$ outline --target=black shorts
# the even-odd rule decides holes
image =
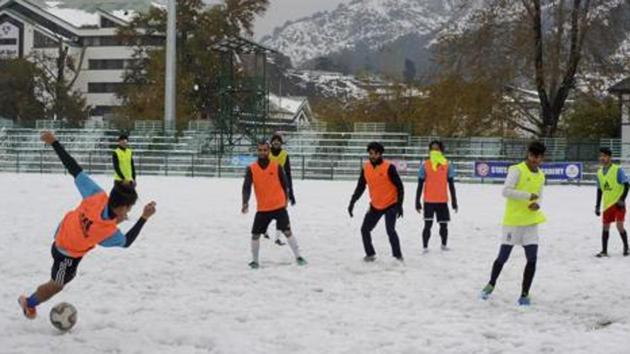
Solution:
[[[53,264],[51,272],[51,277],[54,282],[59,285],[62,286],[68,283],[75,277],[78,266],[82,258],[73,258],[65,255],[60,252],[53,243],[51,251],[52,256],[53,260]]]
[[[288,213],[286,208],[268,212],[258,212],[256,213],[252,229],[252,234],[265,234],[271,221],[276,220],[276,229],[283,231],[290,231],[290,222]]]
[[[449,208],[447,203],[424,203],[424,217],[426,221],[433,221],[435,216],[438,223],[448,223],[450,220],[450,213]]]

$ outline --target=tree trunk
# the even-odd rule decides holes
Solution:
[[[64,48],[62,40],[60,42],[58,52],[58,57],[56,61],[56,66],[55,88],[54,107],[53,111],[57,119],[63,119],[65,110],[64,106],[66,90],[65,83],[65,76],[64,78],[65,70],[66,60],[68,52],[68,47]]]
[[[590,0],[586,0],[582,10],[582,0],[573,0],[573,7],[571,15],[570,42],[570,50],[566,69],[561,84],[557,85],[557,68],[554,63],[561,62],[561,58],[551,58],[551,86],[547,88],[545,73],[544,45],[542,27],[541,0],[532,0],[531,7],[527,0],[522,1],[532,18],[534,42],[534,50],[535,80],[541,107],[541,118],[542,124],[540,133],[541,137],[553,137],[557,132],[559,120],[567,98],[571,90],[575,85],[575,77],[581,57],[581,53],[587,28],[587,17],[590,6]],[[561,51],[556,48],[556,55],[561,55]],[[562,37],[559,27],[557,36]],[[564,26],[564,23],[557,23],[556,26]],[[561,20],[563,15],[556,17]],[[562,8],[557,11],[564,11]]]

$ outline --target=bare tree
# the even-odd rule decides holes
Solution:
[[[557,23],[555,27],[552,48],[553,54],[549,63],[545,59],[544,50],[545,46],[542,19],[541,0],[521,0],[531,20],[532,28],[534,57],[535,81],[541,106],[542,136],[551,137],[557,132],[559,120],[567,98],[571,90],[575,87],[577,70],[581,59],[584,40],[588,31],[588,16],[591,0],[574,0],[571,9],[569,35],[570,39],[568,57],[563,56],[562,45],[565,35],[565,0],[560,0],[557,6],[555,19]],[[566,59],[566,68],[561,69],[561,63]]]
[[[522,131],[541,136],[548,137],[556,135],[562,127],[560,123],[561,117],[566,111],[572,97],[595,96],[600,92],[605,92],[605,86],[619,77],[620,73],[627,72],[629,62],[624,60],[624,54],[616,54],[630,29],[630,24],[627,20],[630,10],[629,2],[607,0],[486,0],[483,8],[472,12],[463,28],[458,31],[450,31],[441,39],[438,60],[444,69],[439,75],[446,76],[454,72],[469,81],[484,81],[494,83],[491,88],[505,97],[502,109],[509,105],[510,115],[507,119]],[[539,102],[537,106],[533,104],[532,98]],[[534,98],[528,92],[535,92]]]
[[[75,125],[87,117],[87,110],[85,106],[85,99],[80,93],[73,89],[74,84],[78,78],[83,66],[85,55],[85,48],[82,48],[77,65],[69,52],[69,47],[60,36],[56,41],[57,44],[55,56],[45,51],[37,51],[31,55],[31,58],[37,66],[43,70],[47,77],[42,80],[49,102],[47,110],[51,116],[66,120]]]

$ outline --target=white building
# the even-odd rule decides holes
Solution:
[[[84,95],[90,108],[90,117],[102,117],[112,111],[113,107],[120,104],[115,94],[122,82],[124,70],[132,60],[133,48],[124,46],[116,35],[117,28],[127,25],[136,12],[132,10],[124,10],[125,2],[121,3],[120,10],[111,11],[95,10],[91,12],[79,9],[63,7],[59,1],[0,0],[0,58],[25,58],[39,62],[45,62],[42,58],[57,58],[60,41],[69,48],[66,75],[69,80],[75,79],[73,88]],[[149,46],[159,46],[164,44],[164,36],[142,37],[142,44]]]

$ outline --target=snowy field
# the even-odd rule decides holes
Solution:
[[[533,305],[527,309],[516,306],[525,259],[522,251],[516,248],[504,269],[493,297],[485,303],[477,298],[480,290],[486,283],[497,250],[503,204],[498,185],[459,185],[460,209],[451,227],[451,252],[441,252],[435,227],[429,255],[420,254],[420,217],[413,209],[414,184],[406,184],[405,217],[398,227],[406,263],[403,267],[392,262],[383,223],[373,232],[379,259],[375,264],[364,264],[359,230],[367,194],[356,207],[354,220],[348,217],[345,210],[355,182],[296,181],[297,206],[290,209],[293,228],[309,265],[296,267],[289,249],[264,240],[261,250],[261,270],[249,270],[251,214],[240,215],[241,179],[140,178],[141,204],[156,199],[159,210],[130,250],[98,248],[82,260],[77,277],[59,296],[39,307],[39,316],[34,322],[24,319],[16,303],[17,295],[33,291],[35,286],[49,279],[51,236],[63,214],[80,200],[69,176],[0,174],[2,241],[0,245],[0,353],[466,353],[630,353],[630,258],[621,257],[621,243],[616,232],[611,234],[611,258],[602,260],[592,256],[600,249],[600,225],[593,213],[595,194],[593,187],[547,187],[543,207],[550,221],[543,228],[538,270],[531,293]],[[77,327],[62,336],[48,322],[50,306],[63,300],[74,304],[79,310]],[[108,177],[96,178],[104,187],[112,185]],[[139,204],[133,212],[137,217],[142,210]],[[133,225],[129,221],[121,227],[125,230]]]

